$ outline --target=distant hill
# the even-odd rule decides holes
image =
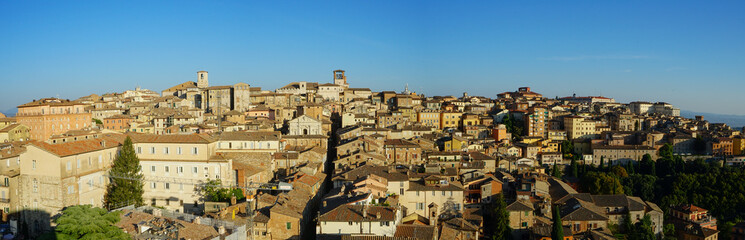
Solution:
[[[9,117],[14,116],[15,116],[16,112],[17,112],[17,108],[11,108],[13,109],[1,110],[0,111],[0,112]]]
[[[722,114],[708,113],[696,112],[681,110],[681,116],[688,118],[693,118],[697,115],[701,115],[705,117],[703,118],[711,123],[724,123],[734,128],[741,129],[745,124],[745,115],[732,115]]]

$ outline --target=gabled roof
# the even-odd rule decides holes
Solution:
[[[518,200],[508,205],[506,208],[507,211],[533,211],[536,209],[528,202],[527,202],[520,200]]]
[[[350,205],[343,204],[345,205],[340,205],[334,209],[329,211],[324,214],[319,216],[319,221],[338,222],[359,222],[363,221],[368,222],[394,221],[396,217],[396,209],[392,207],[376,206]],[[367,217],[363,217],[364,211],[367,211]]]
[[[410,237],[414,238],[418,240],[430,240],[434,239],[436,232],[435,226],[431,226],[427,225],[426,226],[420,225],[401,224],[396,227],[396,231],[393,237]]]
[[[165,92],[173,92],[190,88],[195,88],[197,87],[197,83],[192,81],[188,81],[186,82],[185,82],[167,89],[163,90]]]

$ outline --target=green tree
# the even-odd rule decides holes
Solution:
[[[670,159],[672,160],[673,158],[673,148],[671,144],[669,143],[664,144],[659,150],[659,153],[658,153],[661,158]]]
[[[625,178],[628,177],[628,174],[625,168],[619,165],[617,165],[612,167],[611,168],[611,173],[612,173],[616,176],[621,178]]]
[[[604,169],[604,158],[602,155],[600,161],[599,165],[598,170],[603,171]]]
[[[60,216],[54,219],[56,225],[54,235],[51,239],[57,239],[61,240],[72,239],[130,239],[129,235],[125,233],[115,225],[120,219],[120,211],[109,212],[101,208],[94,208],[89,205],[77,205],[65,208]]]
[[[509,224],[509,214],[506,209],[506,203],[502,195],[503,194],[498,194],[494,200],[494,211],[495,215],[493,229],[492,228],[494,235],[493,239],[501,240],[505,240],[510,239],[510,234],[512,230],[510,229]]]
[[[580,185],[583,190],[591,194],[624,194],[624,188],[615,176],[611,174],[599,172],[589,172],[580,179]]]
[[[230,202],[231,198],[236,197],[237,201],[244,198],[243,192],[239,189],[234,189],[223,187],[221,182],[218,178],[218,180],[211,180],[206,183],[201,190],[205,199],[205,200],[215,202]]]
[[[551,235],[552,240],[564,240],[563,226],[562,223],[560,214],[560,210],[558,205],[552,206],[553,210],[553,214],[552,218],[553,222],[552,228]]]
[[[560,171],[557,166],[557,164],[554,164],[552,168],[552,176],[559,178],[563,177],[562,176]]]
[[[561,149],[563,156],[563,158],[567,159],[570,158],[574,158],[574,147],[572,142],[568,140],[564,140],[561,145]]]
[[[572,159],[571,162],[571,169],[570,176],[575,177],[579,177],[579,173],[578,166],[575,159]]]
[[[121,149],[120,153],[113,162],[113,167],[109,170],[109,174],[116,177],[111,177],[104,198],[104,204],[106,208],[111,209],[117,208],[129,205],[139,206],[143,205],[143,176],[141,172],[141,166],[133,147],[132,140],[127,136]]]
[[[103,122],[101,120],[94,118],[91,119],[98,125],[103,125]]]
[[[639,173],[649,175],[656,175],[655,163],[652,159],[651,155],[649,154],[645,154],[639,164]]]
[[[634,174],[635,172],[635,170],[634,161],[628,161],[627,165],[625,169],[626,169],[628,174]]]
[[[626,234],[629,240],[655,240],[657,239],[652,229],[652,223],[651,219],[649,215],[645,215],[640,221],[633,226],[632,232]]]
[[[633,232],[634,231],[634,227],[632,222],[631,220],[631,216],[629,212],[627,212],[624,217],[622,224],[622,229],[621,229],[624,234],[629,234]]]
[[[663,227],[663,233],[664,237],[663,240],[677,240],[677,238],[675,234],[675,225],[673,224],[665,224]]]

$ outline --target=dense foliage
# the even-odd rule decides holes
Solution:
[[[229,202],[233,196],[238,200],[245,198],[245,197],[241,189],[234,189],[223,187],[220,180],[211,180],[206,183],[202,189],[202,193],[204,194],[205,200],[215,202]]]
[[[678,156],[673,155],[671,146],[668,144],[659,150],[660,158],[654,162],[650,156],[645,156],[636,164],[629,164],[625,166],[615,165],[611,168],[601,167],[596,168],[591,166],[580,168],[580,190],[594,194],[616,194],[623,193],[641,198],[655,203],[665,211],[672,205],[685,204],[692,204],[709,210],[710,214],[717,218],[722,231],[726,232],[733,222],[745,220],[745,168],[739,167],[723,166],[721,161],[705,162],[704,160],[684,161]]]
[[[503,119],[501,123],[505,125],[507,133],[511,133],[512,137],[513,140],[518,139],[523,135],[523,121],[519,119],[513,119],[513,117],[509,114],[507,114]]]
[[[46,236],[42,238],[58,239],[60,240],[71,239],[130,239],[129,235],[125,233],[119,228],[114,225],[120,220],[120,211],[110,212],[101,208],[94,208],[89,205],[77,205],[69,207],[62,211],[62,214],[53,221],[57,224],[55,229],[54,236]]]
[[[142,197],[144,192],[143,187],[144,183],[142,182],[143,176],[138,158],[134,150],[133,144],[131,139],[128,136],[125,140],[120,152],[114,161],[109,174],[116,177],[110,178],[110,183],[108,184],[104,198],[105,207],[109,209],[113,209],[130,205],[134,205],[139,206],[143,205],[143,199]]]

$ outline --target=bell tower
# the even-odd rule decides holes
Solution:
[[[198,77],[197,83],[197,87],[200,88],[206,88],[209,86],[208,79],[208,72],[206,71],[198,71],[197,74],[197,79]]]
[[[348,84],[346,79],[345,72],[344,70],[335,70],[333,71],[334,79],[334,84],[337,85],[341,86],[344,88],[348,88],[349,85]]]

